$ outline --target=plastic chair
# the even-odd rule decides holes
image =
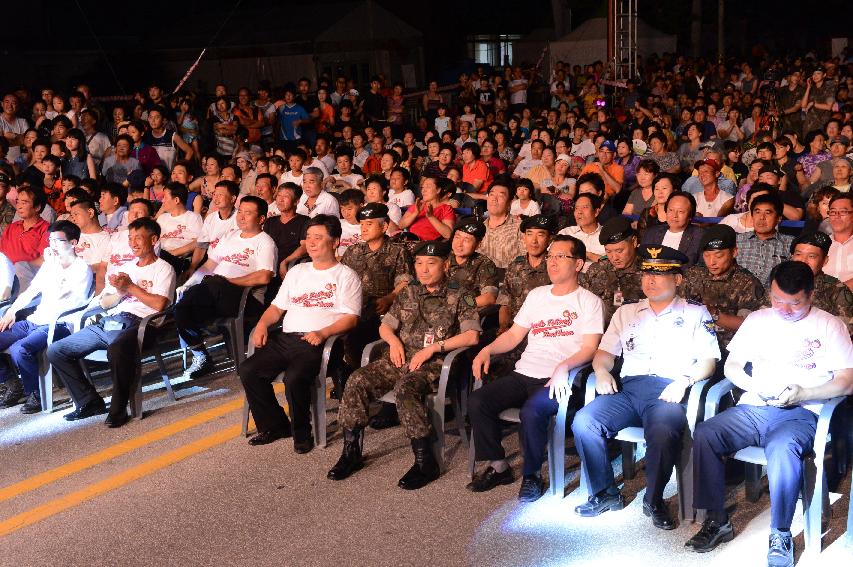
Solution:
[[[693,384],[689,390],[686,412],[688,426],[684,431],[682,445],[682,451],[679,463],[675,466],[680,520],[694,520],[695,511],[693,507],[692,444],[692,435],[698,421],[701,399],[706,387],[710,385],[708,379]],[[638,444],[645,444],[645,436],[643,427],[625,427],[618,432],[615,439],[621,442],[622,454],[623,478],[628,479],[634,478],[636,471],[635,449]],[[595,373],[591,373],[586,384],[585,406],[595,399],[596,395],[595,385],[596,379]],[[589,486],[585,471],[582,465],[581,472],[581,490],[588,492]]]
[[[326,380],[328,372],[329,361],[336,342],[342,335],[332,335],[326,339],[323,349],[321,363],[314,389],[311,394],[312,418],[312,426],[315,443],[324,449],[327,443],[326,396]],[[247,398],[243,404],[242,419],[242,435],[249,436],[249,430],[248,426],[250,410]],[[255,349],[254,342],[250,340],[249,343],[247,357],[253,356]],[[284,380],[285,370],[277,375],[276,380]]]
[[[436,435],[432,445],[433,452],[442,472],[447,471],[447,463],[444,453],[445,446],[444,437],[444,430],[445,408],[448,403],[453,403],[455,424],[464,447],[468,448],[468,441],[465,428],[460,396],[448,396],[447,392],[451,377],[451,368],[461,353],[465,352],[470,347],[462,347],[445,354],[437,386],[436,392],[426,397],[426,403]],[[361,364],[362,368],[376,358],[379,351],[375,348],[385,343],[381,339],[367,344],[362,353]],[[380,398],[379,401],[396,404],[395,391],[391,390]],[[467,384],[464,384],[463,390],[467,391]],[[460,376],[456,375],[454,379],[459,380]],[[470,373],[465,373],[466,380]],[[461,385],[457,381],[455,385]]]
[[[8,307],[13,303],[19,294],[20,290],[20,283],[16,274],[13,278],[13,282],[9,297],[4,300],[0,300],[0,308]]]
[[[833,414],[840,404],[846,399],[842,396],[831,399],[824,404],[818,417],[813,453],[806,460],[801,494],[804,517],[804,530],[805,552],[819,554],[821,550],[822,528],[821,524],[824,507],[829,508],[828,485],[824,465],[827,444],[831,443],[829,429]],[[760,498],[760,480],[767,462],[764,447],[750,446],[735,452],[730,458],[746,463],[746,492],[748,500],[755,502]],[[734,383],[724,378],[709,390],[705,406],[705,420],[709,419],[717,414],[722,397],[735,389]],[[848,520],[848,539],[853,526],[853,505]]]
[[[548,431],[548,443],[547,447],[549,483],[548,491],[550,495],[563,498],[565,490],[565,454],[566,426],[569,398],[559,404],[557,412],[550,420]],[[498,417],[503,421],[513,423],[521,423],[520,408],[511,408],[501,412]],[[473,431],[472,430],[469,446],[469,475],[473,478],[476,463]],[[569,371],[569,384],[574,384],[581,372],[592,367],[589,364],[574,368]],[[474,389],[479,389],[482,385],[482,381],[476,381]]]
[[[147,316],[141,320],[137,329],[137,336],[138,350],[140,354],[140,362],[136,365],[134,387],[130,389],[129,403],[132,417],[144,418],[142,404],[143,399],[142,378],[141,370],[144,362],[152,358],[156,361],[168,396],[171,401],[177,401],[155,336],[154,343],[147,352],[144,348],[146,335],[150,327],[155,332],[161,331],[172,311],[171,305],[164,310]],[[108,362],[106,350],[98,350],[80,360],[80,364],[86,377],[91,381],[91,375],[85,361]],[[80,328],[84,328],[86,320],[95,315],[100,314],[106,311],[99,307],[85,312],[80,319]]]

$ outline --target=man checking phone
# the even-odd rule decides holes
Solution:
[[[764,446],[771,504],[771,528],[769,542],[768,565],[794,565],[794,545],[790,529],[802,482],[805,455],[811,452],[815,440],[817,417],[824,403],[831,398],[853,393],[853,347],[845,325],[840,319],[812,305],[814,275],[807,263],[785,260],[771,271],[769,296],[772,307],[753,312],[746,318],[728,345],[729,356],[725,365],[725,376],[744,392],[737,405],[699,424],[695,430],[693,447],[694,507],[707,510],[706,520],[698,533],[686,543],[697,552],[706,552],[735,537],[726,511],[725,468],[723,457],[748,446]],[[746,362],[752,363],[751,374],[745,371]]]

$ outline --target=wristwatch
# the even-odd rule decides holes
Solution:
[[[444,353],[445,351],[445,341],[443,340],[437,341],[440,348],[440,353]]]

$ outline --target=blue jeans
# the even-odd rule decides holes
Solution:
[[[771,508],[771,527],[780,530],[789,530],[802,484],[804,456],[812,450],[816,431],[817,417],[813,412],[798,406],[783,408],[764,406],[740,405],[729,409],[696,426],[693,445],[694,507],[722,513],[725,508],[725,468],[723,457],[734,453],[748,446],[760,446],[765,448]]]
[[[47,346],[48,325],[37,325],[25,320],[16,322],[8,329],[0,333],[0,351],[7,350],[19,372],[26,396],[38,390],[39,366],[37,357]],[[59,340],[70,334],[69,329],[63,324],[56,325],[54,340]],[[0,365],[0,382],[5,382],[11,379],[6,372],[6,365]]]
[[[613,470],[607,450],[607,439],[614,437],[623,427],[640,426],[644,428],[646,444],[646,494],[644,500],[651,504],[659,503],[681,451],[683,431],[687,425],[686,410],[682,404],[665,402],[658,397],[671,380],[656,376],[630,376],[622,378],[622,386],[619,393],[599,396],[576,414],[572,426],[576,446],[589,482],[591,496],[615,485]]]

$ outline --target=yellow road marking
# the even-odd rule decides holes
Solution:
[[[240,398],[220,405],[116,444],[81,458],[7,486],[0,489],[0,502],[13,498],[125,454],[214,419],[241,408],[244,400]],[[283,384],[274,384],[276,392],[283,391]]]
[[[144,462],[131,468],[39,506],[31,509],[0,522],[0,538],[28,526],[32,525],[102,494],[116,489],[201,452],[241,435],[241,425],[236,425],[197,440]]]

